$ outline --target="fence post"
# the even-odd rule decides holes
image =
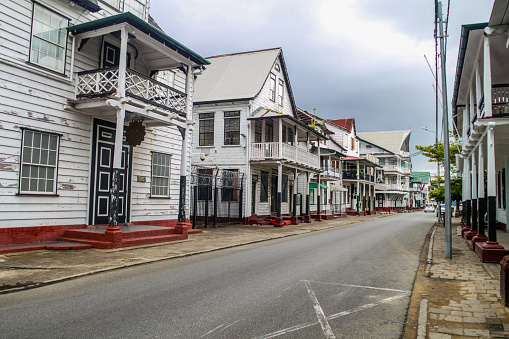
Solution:
[[[205,204],[205,223],[204,228],[208,228],[208,221],[209,203],[209,198],[210,186],[208,185],[204,187],[206,187]]]
[[[243,209],[243,179],[245,178],[242,178],[241,181],[241,185],[239,195],[239,223],[242,223]]]
[[[216,178],[214,185],[214,222],[213,227],[216,228],[217,228],[218,222],[217,218],[218,210],[218,193],[217,180]]]
[[[192,228],[195,229],[196,229],[197,221],[197,210],[198,186],[194,186],[193,189],[193,211],[194,211],[192,224]]]

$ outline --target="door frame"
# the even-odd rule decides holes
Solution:
[[[88,224],[92,225],[96,224],[96,215],[95,211],[96,207],[95,203],[97,196],[96,191],[98,159],[99,153],[97,152],[98,136],[99,126],[110,128],[115,132],[116,124],[114,123],[96,118],[93,118],[92,127],[92,137],[91,142],[92,144],[90,156],[90,170],[91,170],[89,186],[88,213]],[[124,137],[123,146],[128,146],[128,151],[129,155],[126,164],[126,170],[125,174],[126,178],[126,183],[124,188],[125,192],[125,223],[130,222],[131,200],[132,169],[132,161],[133,147],[127,144]]]

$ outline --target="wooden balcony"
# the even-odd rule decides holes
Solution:
[[[299,166],[317,169],[320,169],[319,161],[319,157],[304,149],[287,144],[275,142],[268,142],[264,143],[251,143],[250,161],[284,161],[293,163]]]
[[[125,82],[126,95],[151,105],[171,111],[182,116],[186,116],[186,94],[151,78],[127,68],[126,73]],[[116,67],[86,71],[77,73],[76,90],[76,99],[100,97],[111,95],[118,93],[119,87],[119,69]]]

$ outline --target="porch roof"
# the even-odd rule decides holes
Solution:
[[[383,167],[379,165],[368,160],[364,158],[359,157],[349,156],[350,157],[343,158],[340,160],[345,161],[359,162],[365,164],[372,165],[375,167]]]
[[[285,114],[263,107],[261,107],[254,111],[253,113],[254,116],[247,118],[247,120],[253,120],[274,119],[279,118],[288,119],[314,134],[320,138],[325,139],[329,139],[329,138],[316,130],[312,128],[305,123],[298,119],[290,115]]]
[[[84,33],[119,24],[126,23],[140,31],[181,55],[187,58],[197,65],[207,65],[211,63],[196,53],[151,25],[140,18],[129,12],[119,14],[92,21],[72,26],[67,27],[67,31],[75,35]]]

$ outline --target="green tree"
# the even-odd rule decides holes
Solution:
[[[428,162],[438,162],[443,168],[445,160],[444,154],[444,146],[443,142],[439,142],[438,144],[434,145],[425,146],[417,145],[414,147],[418,150],[421,151],[424,156],[428,157]],[[456,154],[461,153],[461,140],[456,136],[451,133],[450,138],[450,143],[449,148],[450,158],[451,172],[456,173],[458,172],[456,165]]]
[[[456,179],[451,179],[451,200],[454,201],[461,201],[462,199],[462,179],[460,178],[454,178]],[[431,191],[430,192],[429,197],[434,200],[438,202],[443,203],[445,200],[445,193],[444,186],[441,186]]]

